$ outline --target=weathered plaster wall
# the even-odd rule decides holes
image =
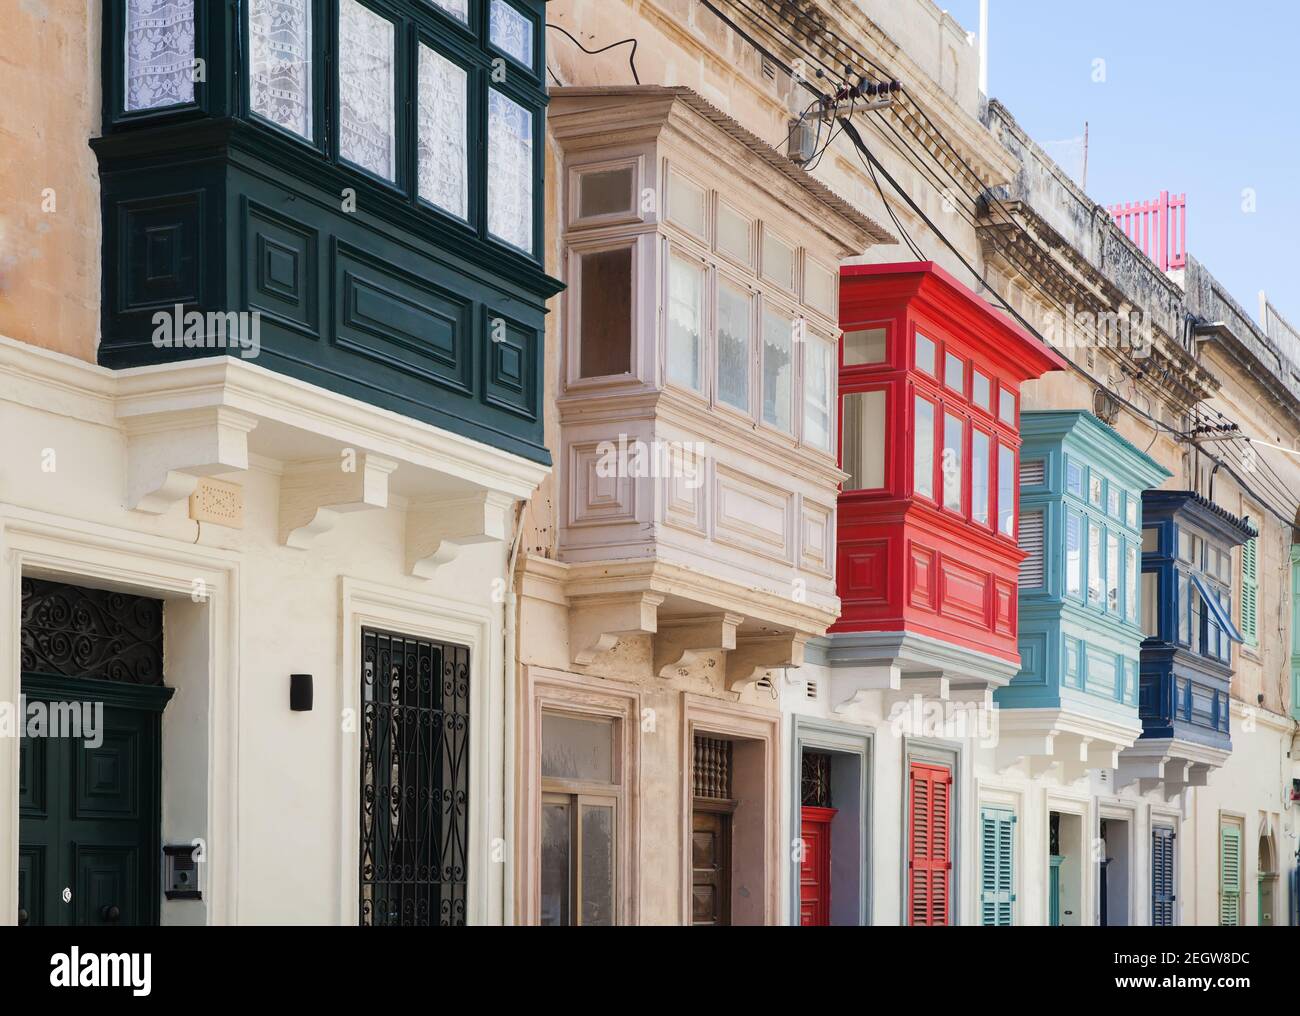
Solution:
[[[0,42],[0,195],[0,333],[93,362],[96,354],[100,303],[100,217],[97,167],[87,141],[100,130],[100,3],[89,0],[11,0],[5,7]]]

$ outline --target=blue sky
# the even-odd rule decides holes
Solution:
[[[1002,101],[1039,143],[1080,137],[1089,122],[1088,194],[1103,205],[1157,197],[1161,190],[1188,194],[1188,248],[1255,317],[1260,289],[1294,323],[1300,323],[1300,269],[1295,256],[1300,226],[1300,4],[1290,0],[1239,0],[1228,5],[1201,0],[990,0],[990,95]],[[979,0],[938,0],[968,31],[978,31]],[[1077,178],[1079,145],[1048,149]],[[1093,81],[1096,60],[1104,60],[1104,81]],[[1253,194],[1254,212],[1242,210]]]

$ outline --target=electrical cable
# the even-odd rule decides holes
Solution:
[[[614,48],[631,43],[632,48],[628,58],[631,71],[635,84],[640,85],[640,81],[635,62],[635,58],[639,42],[635,37],[626,38],[597,49],[589,49],[585,46],[570,32],[561,26],[547,21],[546,27],[560,32],[567,37],[585,53],[589,55],[598,55]]]

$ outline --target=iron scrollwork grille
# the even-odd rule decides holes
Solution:
[[[21,669],[23,673],[65,676],[145,686],[163,686],[163,601],[136,595],[81,587],[46,580],[24,577],[21,583]]]
[[[467,648],[373,630],[363,630],[359,922],[364,926],[465,925],[467,880],[470,653]]]
[[[830,753],[804,751],[802,758],[801,802],[804,807],[832,808],[831,789],[831,769],[832,761]]]

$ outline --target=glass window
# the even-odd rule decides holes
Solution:
[[[705,279],[703,266],[674,254],[670,259],[668,278],[668,312],[666,380],[697,391],[701,390],[700,354],[701,350]]]
[[[490,89],[488,116],[488,229],[491,235],[530,254],[534,252],[534,194],[534,116],[530,111],[495,89]]]
[[[1127,620],[1132,623],[1137,622],[1139,612],[1138,595],[1138,584],[1139,568],[1137,548],[1133,544],[1126,541],[1125,546],[1125,594],[1126,602],[1125,615]]]
[[[530,69],[534,68],[533,21],[504,0],[491,0],[489,34],[489,41],[494,47]]]
[[[965,426],[962,418],[949,414],[945,414],[944,425],[944,444],[941,466],[943,489],[943,503],[945,508],[960,513],[963,509],[962,495],[963,475],[964,437]]]
[[[310,0],[249,0],[249,67],[250,107],[253,112],[305,139],[312,139],[312,32]],[[464,105],[462,100],[461,108],[462,122]]]
[[[1121,491],[1112,483],[1108,485],[1107,494],[1108,514],[1116,518],[1120,518],[1121,506]]]
[[[836,296],[836,275],[812,260],[805,260],[805,285],[804,300],[810,306],[833,318],[838,317],[838,302]]]
[[[612,720],[580,718],[561,714],[544,713],[542,717],[542,773],[544,777],[591,782],[614,782],[614,724]]]
[[[434,4],[461,22],[467,24],[469,19],[469,12],[468,10],[469,0],[433,0]]]
[[[1090,471],[1089,480],[1089,500],[1093,505],[1101,506],[1103,497],[1103,479],[1099,474]]]
[[[1103,593],[1102,550],[1102,528],[1096,523],[1089,520],[1088,529],[1088,570],[1087,581],[1088,593],[1087,600],[1089,604],[1101,604]]]
[[[1177,618],[1177,640],[1181,645],[1191,645],[1190,625],[1191,607],[1191,588],[1189,578],[1186,573],[1179,572],[1177,581],[1178,595],[1175,605],[1175,611]]]
[[[464,69],[422,43],[419,48],[418,146],[418,194],[422,199],[463,220],[468,218],[468,181],[467,158],[468,148],[467,89],[468,75]]]
[[[990,521],[990,477],[991,473],[990,442],[989,436],[978,429],[972,429],[972,520],[987,527]]]
[[[936,365],[935,367],[936,347],[934,342],[917,331],[915,338],[915,353],[916,369],[924,372],[935,377]]]
[[[886,361],[886,331],[883,327],[845,332],[843,337],[844,361],[845,366],[878,364]]]
[[[964,393],[965,387],[965,363],[960,357],[948,352],[945,358],[945,383],[948,388],[960,393]]]
[[[1017,485],[1016,480],[1015,453],[1012,448],[999,444],[998,487],[998,504],[999,530],[1005,535],[1015,537],[1016,507],[1015,497]]]
[[[882,488],[885,482],[884,467],[886,394],[884,390],[846,394],[843,399],[843,470],[849,474],[845,490],[873,490]]]
[[[580,321],[579,326],[579,377],[588,378],[626,374],[632,372],[632,275],[633,253],[631,246],[612,250],[583,253],[579,258]]]
[[[356,0],[339,0],[339,153],[341,158],[387,180],[395,179],[395,25]]]
[[[914,449],[913,490],[916,495],[930,498],[934,498],[935,406],[919,396],[914,400]]]
[[[764,277],[776,283],[786,290],[793,290],[795,277],[795,249],[764,228],[762,243],[762,273]]]
[[[1078,497],[1082,497],[1083,491],[1083,471],[1080,465],[1072,461],[1067,461],[1066,472],[1066,486],[1067,492]]]
[[[1016,396],[1010,391],[1004,388],[999,390],[999,417],[1002,422],[1014,426],[1016,422]]]
[[[195,96],[195,23],[194,0],[130,0],[126,8],[124,108],[127,112],[155,109],[194,102]]]
[[[1139,525],[1139,498],[1131,493],[1126,495],[1126,520],[1127,524],[1130,528],[1137,529]]]
[[[568,797],[548,797],[543,801],[542,812],[540,882],[541,907],[540,922],[543,926],[567,926],[571,924],[570,905],[572,890],[570,879],[573,870],[572,855],[573,800]]]
[[[1074,512],[1067,512],[1066,519],[1066,595],[1082,598],[1082,518]]]
[[[1159,549],[1159,531],[1158,527],[1147,527],[1142,530],[1142,549],[1144,553],[1158,553]]]
[[[1145,635],[1150,638],[1158,638],[1160,634],[1158,622],[1158,614],[1159,604],[1158,589],[1159,577],[1157,572],[1143,572],[1141,576],[1142,596],[1142,629]]]
[[[793,379],[792,358],[794,322],[791,318],[774,310],[765,308],[763,314],[762,388],[763,421],[787,433],[792,430]]]
[[[750,221],[723,202],[719,202],[717,213],[717,245],[719,250],[745,265],[751,265],[753,257],[752,248],[752,225]]]
[[[987,412],[991,412],[991,391],[989,378],[976,369],[973,373],[972,392],[972,402],[977,406]]]
[[[726,282],[721,282],[718,289],[717,368],[718,397],[720,401],[746,413],[750,411],[749,385],[750,379],[752,318],[752,300],[748,292]]]
[[[633,188],[636,173],[630,165],[611,169],[582,172],[578,174],[579,208],[579,217],[583,219],[630,213],[635,207]]]
[[[804,344],[804,401],[803,440],[806,445],[825,451],[831,451],[831,405],[833,384],[832,375],[832,348],[827,342],[811,337]]]
[[[704,190],[684,178],[678,173],[670,171],[668,175],[668,215],[671,221],[699,237],[703,237],[706,230],[706,195]]]
[[[590,803],[580,798],[581,871],[581,909],[583,926],[612,926],[614,922],[614,819],[615,809],[613,803]]]
[[[1115,534],[1107,532],[1106,592],[1106,609],[1111,612],[1118,613],[1120,608],[1119,600],[1120,580],[1120,548],[1119,541]]]

